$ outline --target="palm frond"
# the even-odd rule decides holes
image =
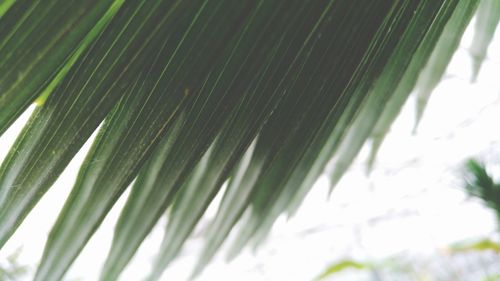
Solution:
[[[440,79],[479,1],[461,0],[418,1],[286,0],[191,0],[143,0],[65,1],[0,0],[0,133],[4,132],[25,109],[37,99],[36,108],[0,168],[0,247],[2,247],[96,129],[98,134],[80,169],[76,182],[49,236],[34,280],[60,280],[118,199],[132,183],[131,191],[117,223],[111,248],[102,271],[101,280],[116,280],[162,215],[168,214],[167,230],[149,280],[157,280],[168,265],[178,254],[212,201],[228,182],[219,209],[206,234],[206,244],[194,273],[199,273],[209,262],[237,223],[241,224],[240,234],[228,254],[231,258],[251,242],[255,247],[264,240],[275,220],[284,212],[292,214],[333,157],[333,183],[337,183],[369,136],[379,136],[379,144],[417,81],[418,73]],[[477,49],[486,50],[489,41],[485,38]],[[489,28],[483,37],[492,36]]]

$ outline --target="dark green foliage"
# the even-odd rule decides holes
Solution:
[[[257,244],[264,239],[277,217],[284,212],[293,213],[331,158],[343,160],[335,176],[340,178],[385,111],[397,112],[414,84],[416,75],[430,56],[445,27],[457,31],[453,47],[479,1],[459,0],[416,1],[288,0],[175,0],[51,1],[17,0],[0,2],[0,90],[0,133],[4,131],[26,107],[38,98],[37,107],[0,168],[0,248],[5,243],[95,130],[100,129],[81,167],[75,184],[49,236],[35,280],[60,280],[124,191],[133,182],[132,189],[118,221],[111,249],[102,271],[101,280],[116,280],[160,217],[168,210],[167,229],[150,280],[156,280],[175,257],[224,183],[228,184],[217,214],[206,234],[206,244],[195,272],[202,271],[237,223],[241,224],[240,234],[229,256],[234,256],[249,242]],[[398,102],[385,106],[395,94],[400,97]],[[468,15],[457,20],[456,13]]]

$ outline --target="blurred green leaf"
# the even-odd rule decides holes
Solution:
[[[500,243],[493,241],[489,239],[484,239],[479,241],[468,243],[458,243],[450,246],[449,250],[453,254],[474,251],[472,252],[491,251],[496,253],[500,253]]]
[[[363,270],[371,268],[370,264],[358,262],[353,260],[342,260],[340,261],[332,264],[325,269],[315,280],[324,280],[332,276],[333,275],[340,273],[347,270]]]
[[[500,222],[500,183],[495,183],[493,179],[489,174],[484,164],[474,159],[469,159],[465,166],[465,189],[470,196],[476,197],[482,200],[486,206],[492,209],[496,213],[499,224]]]
[[[21,265],[18,261],[20,255],[23,248],[19,248],[6,257],[7,263],[0,265],[0,280],[5,281],[16,281],[20,280],[25,276],[26,276],[29,271],[29,266],[25,265]]]
[[[500,279],[500,274],[496,274],[496,275],[489,276],[484,278],[482,281],[499,281]]]

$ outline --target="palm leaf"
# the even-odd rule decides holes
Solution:
[[[343,174],[375,127],[385,132],[415,83],[414,76],[423,68],[423,61],[433,61],[431,53],[440,52],[450,58],[478,1],[458,0],[421,1],[368,1],[337,0],[307,1],[261,0],[257,1],[199,0],[188,1],[148,0],[63,1],[5,0],[0,4],[0,134],[36,99],[37,106],[0,168],[0,248],[5,243],[95,130],[100,130],[81,167],[75,184],[50,234],[34,280],[60,280],[123,192],[133,182],[130,194],[117,223],[111,249],[102,271],[101,280],[116,280],[160,217],[169,209],[167,230],[149,280],[157,280],[165,268],[178,254],[217,193],[228,183],[217,214],[206,233],[206,244],[194,273],[199,273],[209,262],[237,223],[241,224],[240,233],[229,254],[234,257],[250,240],[256,245],[265,238],[276,218],[285,211],[293,213],[332,157],[336,163],[336,179]],[[440,70],[444,68],[450,59],[440,60]],[[450,30],[456,32],[451,41],[445,33]]]

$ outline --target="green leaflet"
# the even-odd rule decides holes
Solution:
[[[4,132],[8,127],[36,98],[53,79],[85,38],[90,31],[113,3],[113,0],[96,1],[55,0],[43,1],[18,0],[14,4],[9,1],[3,3],[5,10],[11,3],[12,5],[0,19],[0,73],[0,135]],[[95,38],[97,30],[88,35]]]
[[[194,227],[199,218],[200,209],[203,210],[206,208],[203,204],[203,198],[199,194],[209,197],[213,191],[208,188],[199,190],[199,186],[203,184],[207,174],[208,166],[212,159],[211,154],[213,150],[213,145],[192,171],[190,175],[181,188],[170,211],[165,235],[159,250],[151,273],[147,280],[157,280],[161,275],[163,271],[170,261],[175,258],[187,238]],[[134,190],[139,190],[140,185],[136,184]],[[152,177],[153,181],[157,178],[157,173]],[[191,209],[185,207],[195,208],[191,214]],[[127,218],[124,213],[121,218]],[[107,259],[112,262],[111,256]],[[189,201],[193,199],[197,201]],[[105,268],[104,272],[108,271]]]
[[[462,36],[480,1],[460,1],[455,11],[443,31],[429,59],[419,75],[415,89],[416,93],[416,120],[414,130],[416,130],[420,121],[431,94],[434,89],[441,80],[450,61],[455,51],[458,47]]]
[[[258,165],[255,165],[254,153],[256,142],[253,142],[235,168],[229,182],[222,201],[219,206],[217,214],[215,218],[211,223],[206,234],[207,240],[200,256],[199,260],[194,269],[193,276],[198,275],[210,261],[224,241],[233,227],[241,216],[251,191],[251,186],[258,172]],[[152,276],[152,280],[156,280],[161,273],[157,270],[163,270],[163,267],[155,267]],[[254,165],[250,165],[253,161]]]
[[[476,80],[483,62],[486,57],[488,48],[492,40],[499,22],[500,20],[500,1],[496,0],[482,0],[479,5],[476,15],[475,31],[470,48],[470,53],[472,57],[473,61],[471,81],[475,81]]]

